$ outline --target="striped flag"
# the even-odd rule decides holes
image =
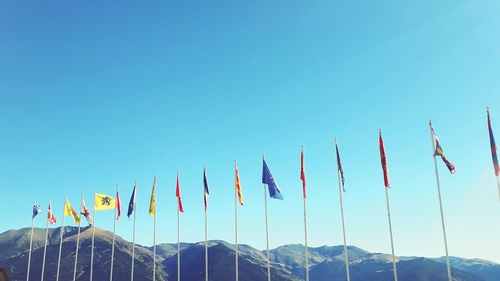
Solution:
[[[487,117],[490,142],[491,151],[493,163],[494,167],[495,175],[498,176],[500,175],[500,169],[497,154],[497,150],[491,125],[489,110],[487,110]]]
[[[49,201],[47,217],[49,223],[52,224],[56,224],[57,221],[55,216],[52,211],[51,202]]]
[[[244,202],[242,192],[242,187],[241,187],[239,175],[238,168],[235,163],[235,188],[237,192],[239,202],[242,207],[244,204]]]
[[[300,178],[302,182],[303,192],[303,197],[305,200],[307,196],[306,187],[306,182],[305,165],[304,154],[304,150],[302,147],[300,159],[301,159],[301,169]]]
[[[384,182],[385,187],[390,188],[390,184],[388,174],[387,160],[386,159],[385,150],[383,141],[381,131],[379,131],[379,145],[381,161],[382,168],[383,172]]]
[[[341,162],[340,154],[339,151],[338,146],[339,145],[335,144],[336,148],[336,152],[337,166],[338,172],[340,173],[341,181],[342,188],[344,192],[346,191],[345,188],[345,181],[343,168]]]
[[[149,215],[151,216],[155,216],[156,210],[156,175],[154,178],[152,192],[150,202],[149,211]]]
[[[434,139],[435,143],[435,149],[434,156],[440,156],[443,161],[448,169],[449,169],[450,173],[453,174],[456,172],[456,168],[455,167],[446,157],[444,151],[441,146],[440,143],[440,142],[433,128],[431,126],[432,135]]]
[[[209,188],[208,183],[206,175],[206,168],[204,168],[203,176],[204,188],[204,207],[206,211],[208,206],[208,202]]]
[[[176,196],[178,200],[178,208],[179,212],[183,213],[184,211],[182,203],[181,196],[180,185],[179,174],[177,174],[176,192]]]

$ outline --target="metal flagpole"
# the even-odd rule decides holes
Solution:
[[[388,216],[389,228],[391,244],[392,256],[393,270],[394,276],[394,280],[397,281],[398,281],[397,269],[396,264],[396,258],[394,248],[393,235],[392,231],[391,214],[390,210],[389,197],[388,189],[387,187],[383,187],[385,188],[386,197],[386,201]]]
[[[60,264],[61,257],[62,247],[64,232],[64,226],[65,216],[63,211],[62,223],[60,231],[60,240],[59,251],[58,260],[56,277],[56,281],[58,281],[59,280]],[[65,198],[65,204],[64,206],[66,207],[67,198]],[[65,211],[65,208],[64,209]]]
[[[30,243],[28,259],[28,263],[27,274],[26,281],[28,281],[29,280],[30,270],[31,257],[32,247],[33,238],[34,226],[34,216],[32,216],[32,220],[31,233]],[[34,202],[33,207],[35,204]]]
[[[236,281],[240,280],[239,279],[238,258],[239,260],[238,239],[238,217],[237,200],[238,194],[237,196],[238,191],[235,185],[235,195],[234,199],[235,215],[235,273]],[[234,161],[235,165],[235,170],[237,169],[236,160]],[[236,172],[235,175],[235,183],[237,178],[236,177]]]
[[[500,200],[500,183],[499,176],[496,176],[497,185],[498,189],[499,198]]]
[[[445,250],[446,256],[446,261],[448,277],[448,281],[452,281],[451,268],[449,257],[446,231],[443,210],[442,201],[441,197],[440,184],[438,169],[436,156],[435,153],[436,149],[435,144],[435,138],[434,140],[432,125],[431,120],[429,120],[429,124],[431,137],[431,141],[433,150],[433,154],[436,180],[438,195],[440,210],[442,226],[444,241]]]
[[[135,188],[134,208],[133,213],[134,211],[133,218],[133,232],[132,249],[132,253],[131,272],[131,281],[135,280],[134,279],[134,275],[135,255],[135,244],[136,224],[136,208],[137,210],[136,202],[135,198],[137,198],[137,179],[134,186]]]
[[[48,241],[48,234],[49,220],[47,217],[46,229],[45,240],[44,251],[42,264],[41,281],[45,280],[44,279],[45,262],[46,258],[46,253]],[[49,206],[51,206],[51,202],[49,200]]]
[[[265,216],[266,236],[266,245],[267,265],[267,269],[268,281],[271,281],[270,266],[270,259],[269,246],[268,227],[268,221],[267,202],[267,193],[266,186],[264,183],[264,194],[265,212]]]
[[[180,207],[178,203],[177,206],[177,280],[180,281]]]
[[[95,199],[96,195],[95,190],[94,188],[94,194],[93,213],[93,218],[92,231],[92,235],[91,252],[91,256],[90,275],[90,281],[94,280],[93,279],[93,263],[94,251],[95,233],[96,218],[95,215]]]
[[[81,228],[81,216],[82,218],[81,211],[79,216],[80,220],[80,223],[78,224],[78,228],[76,246],[75,255],[74,268],[73,281],[76,281],[76,277],[77,265],[79,249],[79,243]],[[84,196],[82,192],[82,203],[83,205]]]
[[[307,214],[305,190],[303,190],[303,196],[304,216],[304,228],[305,248],[305,261],[306,277],[306,281],[309,281],[309,257],[308,250],[307,221]],[[302,146],[302,155],[303,157],[304,150],[304,146]],[[301,180],[305,181],[305,177]],[[305,171],[301,171],[301,173],[303,172]],[[301,170],[303,167],[302,165]],[[303,161],[303,159],[300,160]],[[300,163],[303,164],[303,163],[304,162]]]
[[[156,208],[155,206],[154,220],[153,237],[153,245],[154,243],[153,250],[153,281],[157,280],[156,279]]]
[[[344,252],[345,265],[346,271],[347,281],[350,281],[350,277],[349,260],[347,245],[346,236],[345,224],[343,206],[343,199],[341,182],[341,178],[338,160],[337,162],[337,169],[338,183],[339,193],[340,205],[341,217],[343,232]],[[337,145],[336,140],[335,138],[335,146]]]
[[[114,256],[115,240],[116,234],[116,230],[117,212],[117,206],[115,206],[114,211],[113,230],[112,249],[111,255],[110,270],[110,281],[114,280],[113,279],[113,274]],[[118,195],[118,185],[116,185],[116,192]]]
[[[205,281],[208,281],[208,216],[207,211],[208,211],[206,203],[205,204],[205,248]],[[205,200],[206,200],[206,194],[205,186],[203,186],[204,201]],[[206,165],[204,168],[204,173],[206,173]]]
[[[307,222],[306,203],[306,199],[307,198],[303,197],[304,209],[304,225],[305,251],[305,259],[306,277],[306,281],[309,281],[309,261],[308,248],[307,229]]]

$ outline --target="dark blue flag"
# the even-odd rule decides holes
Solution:
[[[209,188],[207,179],[206,174],[206,168],[204,168],[203,176],[204,188],[204,206],[205,210],[207,209],[208,205],[208,198],[207,198],[209,194]]]
[[[130,217],[135,209],[136,203],[136,182],[134,185],[133,192],[132,194],[129,202],[127,215],[130,219]]]
[[[263,166],[262,183],[268,185],[269,193],[271,198],[283,200],[283,197],[277,184],[274,179],[264,159],[263,160]]]
[[[33,206],[33,211],[32,218],[34,218],[39,214],[41,213],[41,209],[39,204],[34,203]]]

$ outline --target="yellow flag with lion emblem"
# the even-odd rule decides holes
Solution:
[[[95,210],[111,210],[115,208],[116,204],[116,202],[114,198],[108,195],[95,193]]]

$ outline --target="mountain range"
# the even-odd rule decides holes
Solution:
[[[25,228],[18,230],[11,230],[0,234],[0,267],[5,268],[12,281],[26,280],[26,273],[31,229]],[[369,252],[353,246],[348,246],[351,281],[393,281],[391,255]],[[309,247],[310,267],[310,281],[345,280],[345,268],[343,252],[343,246]],[[270,251],[272,281],[296,281],[305,279],[304,259],[304,246],[298,244],[281,246]],[[444,258],[435,259],[420,257],[398,257],[398,276],[400,281],[447,281],[447,273]],[[500,281],[500,264],[484,260],[451,257],[453,281]],[[235,272],[235,250],[233,245],[223,241],[209,241],[209,281],[223,281],[234,280]],[[267,280],[267,273],[265,252],[258,250],[247,245],[239,245],[239,280],[244,281]],[[183,281],[204,281],[204,243],[181,243],[181,276]],[[96,228],[95,233],[93,280],[100,281],[109,280],[111,253],[112,233]],[[156,281],[177,280],[177,244],[161,244],[156,246]],[[65,226],[61,260],[60,281],[73,281],[73,273],[77,228]],[[130,280],[131,254],[132,244],[116,235],[113,280]],[[139,281],[153,280],[153,248],[136,245],[135,255],[134,280]],[[82,228],[77,268],[77,280],[86,281],[90,279],[90,263],[92,228]],[[55,280],[59,247],[60,228],[49,229],[44,280]],[[34,228],[31,269],[29,281],[40,281],[45,237],[45,229]]]

